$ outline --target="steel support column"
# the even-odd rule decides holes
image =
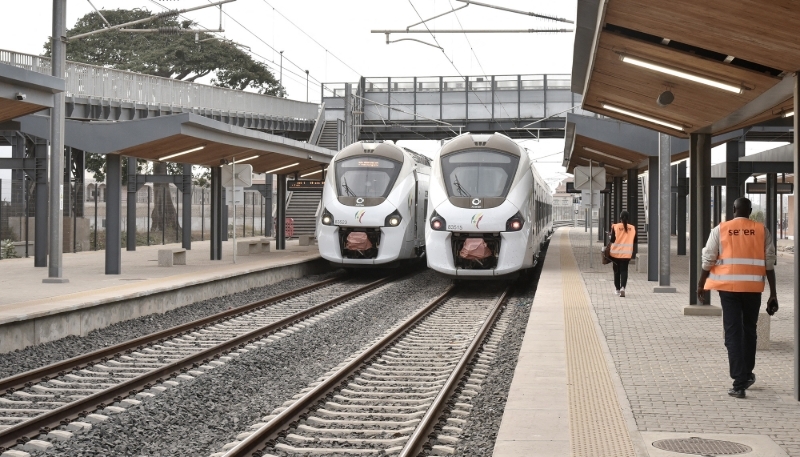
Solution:
[[[670,223],[670,235],[677,235],[677,206],[678,194],[674,192],[671,195],[671,202]],[[677,187],[678,185],[678,165],[671,165],[671,185]]]
[[[64,172],[63,167],[65,115],[65,92],[54,93],[54,103],[50,118],[51,124],[50,129],[51,151],[50,155],[49,222],[49,240],[48,277],[42,280],[48,283],[65,283],[69,281],[63,277],[63,176]],[[65,78],[66,55],[66,0],[53,0],[51,47],[52,56],[51,63],[53,76],[61,79]]]
[[[623,194],[622,190],[623,186],[623,177],[619,176],[614,178],[613,190],[614,194],[613,196],[614,200],[612,216],[610,220],[612,224],[617,221],[622,210],[623,204]]]
[[[629,214],[629,221],[639,231],[638,220],[638,169],[628,169],[627,186],[627,210]]]
[[[607,245],[609,241],[609,232],[611,224],[613,219],[612,206],[612,193],[611,192],[603,194],[604,202],[604,224],[601,229],[603,233],[603,244]]]
[[[182,249],[191,250],[191,233],[192,203],[192,164],[183,164],[183,170],[182,191],[183,197],[182,206],[182,221],[183,225],[182,230]]]
[[[690,137],[690,193],[691,235],[690,244],[690,272],[689,303],[693,305],[697,304],[696,286],[699,276],[699,271],[702,266],[701,261],[702,251],[711,229],[710,225],[711,219],[710,209],[711,195],[711,134],[696,134],[692,133]],[[707,292],[705,304],[710,304],[711,295]]]
[[[221,260],[222,256],[222,250],[221,231],[222,227],[221,216],[221,167],[210,167],[211,175],[211,180],[210,184],[211,190],[210,201],[210,260]]]
[[[745,143],[744,139],[727,142],[726,145],[726,220],[733,220],[733,204],[735,200],[743,195],[739,178],[739,158],[745,156]]]
[[[286,175],[280,174],[276,176],[278,181],[277,184],[277,192],[276,231],[276,250],[285,250],[286,236],[285,228],[286,216],[286,190],[287,184],[286,179]]]
[[[684,256],[686,255],[686,244],[687,226],[686,222],[687,210],[687,199],[688,195],[686,189],[686,173],[687,165],[686,160],[678,164],[678,179],[679,191],[677,195],[677,209],[676,213],[677,225],[677,255]]]
[[[225,187],[220,187],[220,241],[228,241],[228,232],[229,214],[229,210],[227,200],[227,192]]]
[[[137,204],[136,197],[138,189],[137,182],[137,159],[133,157],[127,157],[127,178],[128,182],[127,191],[127,212],[126,239],[127,251],[136,251],[136,209]]]
[[[800,273],[800,255],[794,255],[793,260],[794,276],[793,274],[794,326],[794,394],[795,400],[800,401]],[[800,74],[795,73],[794,90],[794,103],[793,132],[794,166],[793,170],[795,178],[800,176]],[[793,211],[794,217],[793,226],[794,230],[793,237],[793,253],[800,253],[800,227],[798,215],[800,215],[800,194],[796,190],[793,200]]]
[[[264,197],[265,197],[264,212],[265,236],[269,237],[274,235],[272,232],[273,220],[272,211],[273,197],[272,199],[273,179],[274,179],[272,174],[267,174],[265,178],[266,191]],[[323,181],[324,179],[324,170],[323,172]]]
[[[106,236],[105,259],[105,274],[121,274],[121,160],[121,156],[117,154],[108,154],[106,157],[107,174],[106,172]]]
[[[671,136],[659,133],[659,145],[658,168],[659,182],[657,186],[658,200],[658,220],[662,222],[660,225],[656,224],[656,230],[651,231],[648,237],[658,232],[658,260],[657,264],[659,287],[655,288],[653,292],[672,293],[677,291],[670,286],[671,254],[670,226],[667,222],[675,213],[672,209],[671,204],[673,197],[671,190],[671,159],[672,155],[671,144]],[[654,213],[652,206],[650,211],[652,219]]]
[[[660,177],[659,170],[659,156],[650,156],[648,159],[648,218],[647,223],[648,266],[647,271],[648,281],[657,281],[659,278],[659,223],[660,218],[659,209],[659,181]],[[659,154],[662,146],[659,140]]]
[[[715,227],[721,223],[722,211],[722,186],[712,186],[713,200],[713,208],[712,227]]]
[[[34,215],[35,219],[34,247],[35,257],[34,261],[35,267],[48,267],[48,244],[49,242],[48,235],[48,146],[46,140],[36,139],[34,146],[34,156],[37,164],[34,178],[36,187],[35,202],[35,211]]]

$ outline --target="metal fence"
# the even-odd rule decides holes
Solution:
[[[313,120],[317,118],[319,105],[260,94],[153,76],[68,61],[65,72],[66,92],[67,97],[107,99],[151,105],[166,105],[191,109],[207,109],[273,116],[295,119]],[[44,57],[4,50],[0,50],[0,62],[48,75],[52,73],[50,59]]]
[[[65,194],[64,229],[64,252],[76,252],[104,249],[106,220],[105,184],[90,183],[84,190],[68,185]],[[136,195],[136,239],[139,246],[182,242],[182,230],[183,196],[174,185],[157,189],[150,186],[143,187]],[[22,181],[0,180],[0,258],[33,256],[35,221],[33,206],[34,199]],[[232,205],[228,205],[228,237],[233,236],[233,232],[242,237],[263,236],[271,232],[271,228],[264,225],[264,215],[273,213],[273,209],[259,192],[245,192],[243,204],[237,204],[235,215]],[[191,231],[193,241],[204,241],[209,239],[211,223],[210,200],[210,189],[194,187],[192,191]],[[157,230],[153,230],[153,217],[157,202],[161,202],[164,219],[170,221]],[[127,225],[127,192],[122,192],[122,212],[123,246]],[[155,192],[162,192],[162,198],[156,198]]]

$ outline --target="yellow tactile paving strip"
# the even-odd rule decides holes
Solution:
[[[569,409],[570,439],[573,457],[635,457],[635,451],[622,414],[591,314],[588,298],[572,251],[568,235],[565,231],[560,237],[565,323]]]

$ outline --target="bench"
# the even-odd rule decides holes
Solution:
[[[171,267],[174,265],[186,265],[186,249],[158,249],[158,265],[161,267]]]
[[[300,234],[302,235],[298,235],[299,245],[300,246],[312,246],[316,244],[316,240],[314,235],[308,234]]]
[[[271,250],[271,240],[267,238],[262,238],[258,241],[261,245],[261,252],[270,252]]]
[[[248,240],[246,241],[237,241],[236,250],[237,255],[242,256],[248,256],[252,254],[258,254],[262,252],[262,242],[258,240]]]

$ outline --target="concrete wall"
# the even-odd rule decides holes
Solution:
[[[242,274],[219,278],[177,289],[157,291],[143,295],[124,296],[104,303],[98,303],[79,309],[64,310],[56,314],[31,318],[27,320],[0,323],[0,353],[5,353],[30,346],[56,340],[71,335],[86,336],[89,332],[120,322],[156,313],[161,313],[207,299],[228,295],[257,287],[261,287],[289,279],[293,279],[320,273],[329,270],[329,263],[321,258],[295,264],[264,269]]]

